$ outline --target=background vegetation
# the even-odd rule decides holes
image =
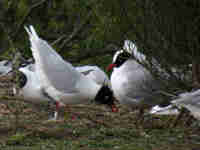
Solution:
[[[0,2],[1,41],[0,46],[1,53],[5,53],[10,54],[11,47],[8,42],[8,34],[13,41],[16,47],[26,56],[30,56],[29,44],[24,29],[24,25],[33,25],[41,36],[52,44],[56,48],[58,52],[71,62],[76,63],[91,63],[101,65],[107,64],[109,62],[114,50],[122,46],[125,39],[133,40],[138,46],[140,51],[143,51],[146,55],[155,57],[163,66],[180,66],[187,65],[199,60],[199,31],[200,17],[199,0],[188,0],[167,1],[151,0],[125,0],[127,1],[113,0],[107,1],[89,0],[85,1],[81,0],[71,1],[73,0],[21,0],[17,1],[5,0]]]

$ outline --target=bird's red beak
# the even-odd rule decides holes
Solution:
[[[114,112],[118,112],[119,110],[114,103],[111,107],[113,113]]]
[[[116,64],[110,64],[107,68],[107,69],[105,70],[110,71],[113,69],[114,66],[115,68]]]

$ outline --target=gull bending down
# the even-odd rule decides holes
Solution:
[[[18,95],[19,96],[24,99],[30,101],[31,101],[34,103],[39,103],[45,101],[51,101],[46,95],[45,97],[45,93],[43,93],[39,79],[35,71],[35,64],[29,64],[24,67],[20,67],[19,69],[20,73],[19,78],[19,87],[20,87]],[[110,82],[108,77],[99,67],[95,66],[78,66],[80,67],[75,67],[76,70],[82,74],[90,79],[91,79],[98,84],[102,86],[105,85],[106,85],[110,86]],[[13,90],[16,91],[16,89]],[[14,93],[16,93],[15,91]]]

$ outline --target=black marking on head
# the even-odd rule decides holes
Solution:
[[[126,59],[127,61],[131,56],[131,54],[123,50],[119,53],[118,53],[113,63],[116,64],[116,67],[120,67],[125,61],[126,63]]]
[[[19,72],[18,76],[19,74],[19,87],[22,88],[26,85],[27,81],[27,78],[25,74],[21,72]]]
[[[20,61],[19,68],[29,66],[27,65],[34,64],[34,59],[31,58],[27,60],[22,57],[21,57],[19,61]]]
[[[103,85],[97,94],[95,98],[95,102],[99,103],[100,104],[106,104],[110,106],[114,104],[113,92],[112,91],[109,87],[104,85],[104,87]]]

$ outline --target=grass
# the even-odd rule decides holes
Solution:
[[[167,150],[179,150],[192,149],[190,150],[198,149],[200,145],[200,129],[196,120],[193,120],[190,125],[186,126],[184,123],[184,119],[180,120],[176,127],[172,127],[172,122],[175,118],[175,116],[146,116],[144,122],[137,127],[135,125],[136,113],[131,111],[127,108],[119,105],[120,109],[119,113],[113,113],[106,107],[93,104],[72,106],[68,112],[67,110],[68,118],[64,119],[64,113],[61,112],[59,121],[55,122],[49,122],[47,121],[49,113],[44,106],[41,106],[36,108],[32,105],[21,102],[20,106],[15,100],[6,103],[13,107],[21,110],[18,114],[18,120],[16,121],[15,113],[8,111],[10,110],[4,111],[7,113],[0,115],[0,149],[7,150],[63,150],[67,149],[76,150],[78,149],[83,150],[111,150],[115,149],[120,150]],[[71,119],[75,112],[77,116],[75,120]],[[5,102],[2,101],[1,105],[5,105]],[[16,103],[12,105],[9,103]]]
[[[130,111],[130,109],[124,106],[118,104],[120,111],[117,113],[112,113],[106,106],[92,104],[78,105],[71,106],[70,109],[62,110],[59,115],[60,117],[57,122],[49,122],[47,121],[52,108],[48,109],[45,104],[41,105],[34,105],[13,99],[13,100],[0,99],[0,149],[5,150],[74,150],[152,150],[198,150],[200,146],[200,129],[198,120],[192,119],[189,123],[185,123],[187,116],[182,117],[174,128],[173,123],[175,120],[176,116],[155,116],[149,115],[145,116],[144,122],[136,126],[137,115],[137,111]],[[1,89],[0,91],[5,94],[6,92]],[[72,116],[76,116],[74,120]]]

